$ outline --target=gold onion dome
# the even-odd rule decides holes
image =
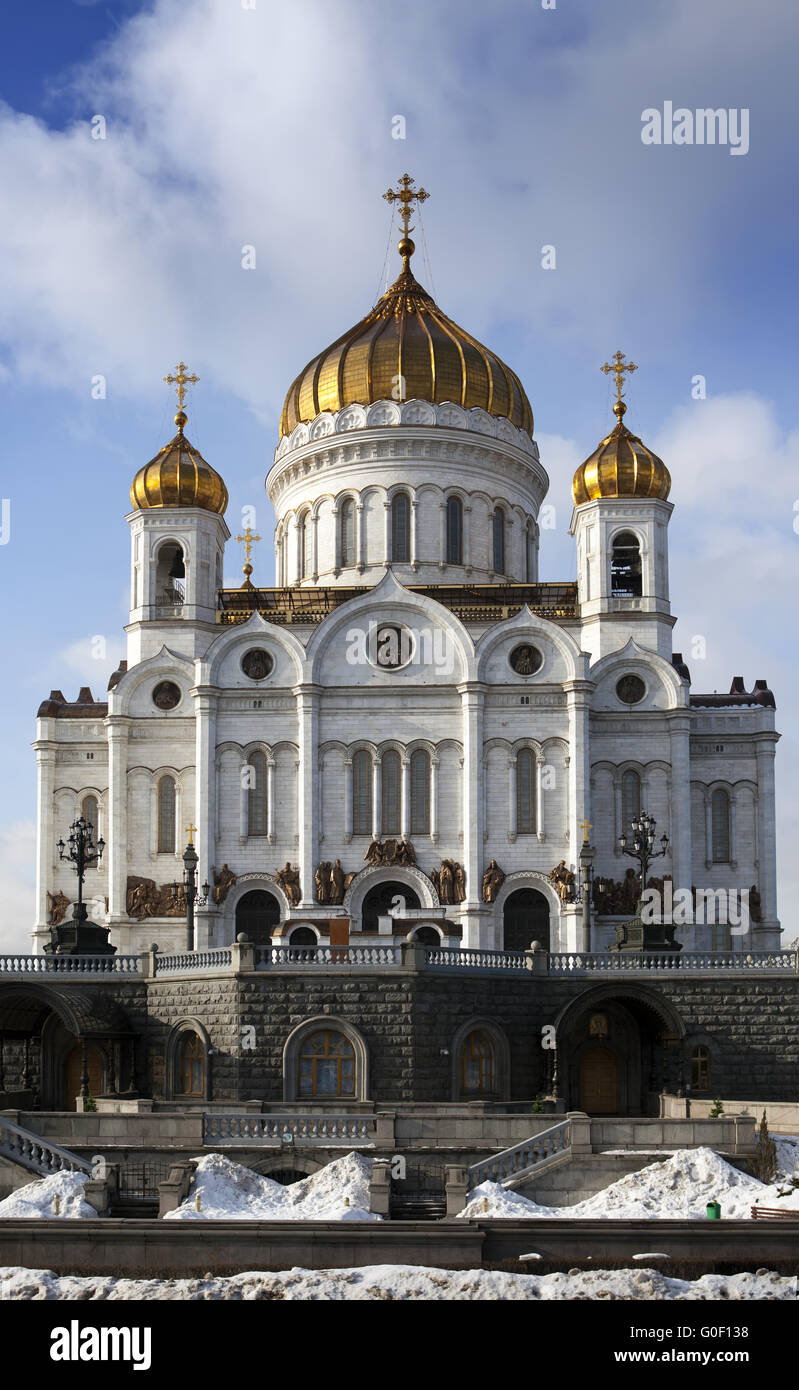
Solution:
[[[182,407],[186,382],[199,380],[185,375],[185,363],[178,364],[177,376],[163,378],[168,382],[176,382],[179,408],[174,417],[179,432],[153,459],[139,470],[130,489],[131,502],[134,509],[144,509],[174,507],[196,507],[220,514],[224,513],[228,504],[228,493],[223,479],[192,445],[183,432],[187,417]]]
[[[414,276],[408,264],[415,248],[412,240],[404,235],[398,247],[404,265],[400,276],[362,320],[312,360],[297,377],[287,392],[280,423],[280,437],[288,436],[299,422],[310,422],[323,411],[336,412],[351,404],[368,405],[381,399],[397,399],[400,385],[403,400],[419,399],[433,403],[453,402],[467,408],[480,407],[493,417],[505,417],[532,436],[534,416],[520,379],[501,359],[446,316]]]
[[[622,422],[627,408],[622,398],[621,388],[622,372],[637,370],[634,363],[623,365],[623,354],[617,352],[613,367],[606,363],[602,370],[615,371],[618,395],[612,409],[617,418],[617,425],[575,472],[572,487],[573,500],[576,506],[595,499],[630,497],[667,499],[670,491],[671,477],[666,465],[635,435]]]

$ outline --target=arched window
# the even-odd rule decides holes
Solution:
[[[730,845],[730,797],[725,789],[717,789],[712,793],[711,806],[712,836],[712,853],[711,857],[713,863],[729,863],[731,858]]]
[[[516,833],[522,835],[535,833],[535,758],[531,749],[520,749],[516,761]]]
[[[458,497],[450,497],[447,502],[446,509],[446,562],[452,564],[462,564],[462,557],[463,514],[462,503]]]
[[[461,1047],[460,1060],[460,1071],[462,1096],[483,1097],[495,1092],[495,1059],[493,1046],[487,1034],[480,1030],[474,1030],[467,1035]]]
[[[313,537],[310,512],[304,511],[298,524],[299,540],[299,577],[303,579],[311,577],[313,572],[312,535]]]
[[[417,749],[412,753],[410,761],[410,834],[428,834],[430,826],[430,756],[424,749]]]
[[[618,597],[629,597],[640,596],[642,592],[642,568],[639,542],[636,536],[629,532],[621,532],[613,538],[611,562],[611,592]]]
[[[352,759],[352,797],[353,835],[372,835],[372,757],[366,750],[358,750]]]
[[[205,1050],[202,1040],[195,1031],[186,1031],[181,1035],[177,1057],[176,1094],[181,1096],[202,1097],[205,1093]]]
[[[296,928],[291,932],[288,943],[291,948],[302,949],[304,952],[310,949],[315,949],[318,945],[318,939],[313,929],[309,927],[301,927]]]
[[[534,889],[517,889],[507,897],[503,907],[503,950],[508,951],[520,951],[529,949],[533,941],[538,941],[544,950],[550,950],[549,902],[544,894]]]
[[[391,504],[391,560],[396,563],[410,563],[410,500],[407,494],[402,491],[394,495]]]
[[[499,574],[504,574],[505,570],[505,514],[503,508],[497,507],[494,512],[493,519],[493,571]]]
[[[621,787],[621,818],[622,822],[621,833],[629,837],[631,822],[639,817],[641,813],[641,780],[639,774],[633,770],[626,770],[622,776]]]
[[[275,928],[280,924],[282,914],[280,903],[273,894],[264,890],[255,889],[245,893],[235,906],[235,934],[244,933],[251,944],[259,946],[269,945]]]
[[[176,812],[176,787],[174,778],[170,776],[162,776],[158,784],[157,799],[158,833],[157,837],[158,853],[174,853],[176,844],[175,828]]]
[[[378,917],[391,915],[395,899],[400,898],[404,900],[406,908],[419,909],[421,904],[417,893],[404,883],[397,881],[390,881],[377,884],[365,894],[361,908],[361,931],[368,933],[377,932],[379,924]]]
[[[160,606],[178,606],[184,604],[185,594],[185,561],[182,547],[177,542],[168,542],[159,548],[156,570],[156,604]]]
[[[345,1097],[354,1098],[356,1084],[354,1047],[347,1037],[331,1029],[323,1029],[310,1034],[303,1039],[299,1053],[299,1097]]]
[[[355,505],[352,498],[346,498],[341,505],[340,518],[340,561],[341,567],[353,566],[356,562],[355,545]]]
[[[247,836],[263,836],[267,835],[268,819],[268,785],[267,758],[263,751],[257,750],[250,754],[248,761],[247,808]]]
[[[91,830],[92,842],[96,845],[100,832],[99,827],[99,810],[97,798],[91,794],[83,798],[81,805],[81,815]],[[95,860],[91,867],[99,867],[99,861]]]
[[[710,1050],[705,1046],[700,1045],[693,1049],[691,1056],[691,1086],[693,1092],[709,1091],[711,1087],[711,1059]]]
[[[401,760],[398,752],[390,750],[383,754],[381,765],[381,834],[391,836],[400,835],[401,825],[400,807],[401,803]]]

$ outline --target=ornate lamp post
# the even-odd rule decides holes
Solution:
[[[195,950],[195,936],[194,913],[195,906],[205,906],[209,900],[210,886],[206,881],[202,886],[202,892],[198,895],[197,884],[197,865],[199,861],[192,838],[197,828],[191,825],[185,829],[189,837],[183,856],[184,871],[182,885],[175,881],[172,885],[173,903],[178,903],[181,885],[185,893],[187,930],[187,951]]]
[[[60,861],[72,863],[78,879],[78,899],[73,908],[72,920],[56,927],[51,930],[51,942],[45,951],[63,954],[112,954],[117,949],[108,944],[109,930],[88,921],[88,911],[83,899],[83,887],[86,870],[100,863],[105,846],[102,836],[95,842],[93,838],[94,826],[81,815],[71,825],[67,844],[61,839],[56,843]]]
[[[628,838],[623,832],[617,839],[621,852],[638,861],[640,867],[641,893],[646,890],[649,865],[653,860],[666,854],[669,846],[669,837],[665,834],[661,837],[659,850],[654,850],[656,822],[653,817],[645,813],[642,813],[631,821],[632,847],[628,844]]]

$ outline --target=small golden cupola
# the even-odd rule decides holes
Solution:
[[[351,404],[369,405],[381,399],[418,399],[434,403],[453,402],[465,408],[480,407],[492,416],[508,418],[515,426],[533,435],[533,412],[519,377],[495,354],[447,317],[411,272],[410,259],[416,247],[409,235],[411,208],[429,196],[424,189],[412,189],[414,181],[406,174],[383,197],[399,204],[402,233],[398,248],[403,264],[401,275],[360,322],[311,360],[290,386],[283,408],[280,425],[281,438],[290,434],[299,422],[309,423],[324,411],[337,412]],[[396,394],[401,382],[402,397]]]
[[[615,375],[617,397],[612,409],[618,420],[615,428],[600,443],[596,449],[575,472],[572,487],[573,500],[576,506],[597,499],[631,497],[668,499],[672,479],[665,464],[636,436],[629,431],[622,421],[627,408],[623,398],[624,374],[638,370],[634,362],[625,362],[623,353],[617,351],[611,363],[605,363],[600,370]]]
[[[179,408],[174,417],[179,432],[153,459],[139,470],[134,479],[130,492],[132,507],[139,510],[174,507],[186,508],[195,507],[220,514],[225,512],[228,502],[228,491],[222,478],[192,445],[183,432],[188,418],[183,408],[187,383],[192,385],[200,379],[194,375],[187,375],[186,363],[179,362],[174,376],[168,375],[163,379],[169,384],[175,384]]]

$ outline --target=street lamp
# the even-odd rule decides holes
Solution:
[[[190,837],[183,855],[184,872],[182,885],[185,893],[187,929],[187,951],[195,950],[194,912],[195,906],[206,906],[211,889],[208,882],[203,883],[200,895],[197,889],[197,866],[199,859],[191,838],[196,828],[192,825],[186,829]],[[178,903],[181,885],[177,882],[172,882],[172,895],[173,903]]]
[[[108,929],[88,922],[88,911],[83,899],[83,887],[87,868],[99,865],[106,845],[102,837],[94,841],[94,826],[81,815],[71,825],[67,844],[61,837],[56,844],[60,861],[73,864],[78,882],[78,899],[74,905],[71,923],[54,927],[49,950],[54,951],[70,946],[73,953],[88,952],[111,953],[116,949],[108,946]]]
[[[670,842],[668,836],[664,833],[660,840],[661,849],[654,849],[656,824],[655,818],[645,813],[641,813],[631,821],[630,827],[632,838],[632,847],[630,847],[627,836],[623,833],[618,837],[618,844],[622,853],[636,860],[640,866],[641,894],[646,890],[649,864],[654,860],[667,854]]]

